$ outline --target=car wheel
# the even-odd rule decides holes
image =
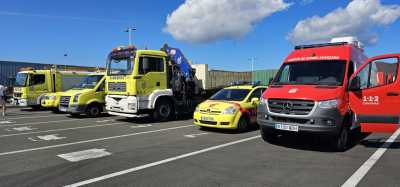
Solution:
[[[157,103],[155,109],[153,113],[153,118],[157,121],[167,121],[172,118],[173,113],[173,109],[172,104],[168,101],[163,99],[158,102]]]
[[[335,136],[332,141],[332,146],[335,151],[343,152],[344,151],[347,149],[349,136],[349,129],[345,127],[340,131],[339,135]]]
[[[237,126],[237,130],[240,132],[244,132],[248,129],[248,125],[249,123],[246,117],[242,116],[239,121]]]

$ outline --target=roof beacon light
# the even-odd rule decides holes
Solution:
[[[357,47],[362,49],[364,47],[362,43],[356,38],[358,37],[352,36],[348,36],[344,37],[340,37],[334,38],[331,39],[331,43],[346,43],[351,44]]]

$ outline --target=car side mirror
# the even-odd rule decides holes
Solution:
[[[258,98],[252,98],[251,101],[252,104],[259,104],[257,103],[261,100]]]
[[[360,77],[357,76],[353,78],[350,82],[349,87],[349,91],[356,91],[360,90],[361,86],[361,82]]]

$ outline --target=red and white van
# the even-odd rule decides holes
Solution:
[[[262,136],[267,141],[272,141],[276,139],[278,134],[285,131],[297,133],[311,133],[325,136],[330,138],[335,149],[345,151],[348,139],[349,130],[359,127],[360,119],[362,123],[371,121],[375,123],[384,122],[386,119],[379,118],[381,114],[385,114],[385,107],[381,105],[387,105],[384,100],[383,93],[377,93],[376,89],[385,89],[385,83],[392,83],[396,75],[390,70],[391,74],[385,72],[393,67],[391,66],[381,68],[377,74],[369,76],[367,72],[362,72],[362,79],[354,78],[352,85],[352,91],[348,92],[350,80],[357,69],[366,65],[362,65],[367,59],[361,44],[354,37],[334,38],[331,43],[310,45],[296,46],[294,51],[286,58],[277,75],[270,85],[269,89],[263,94],[261,103],[258,109],[258,120]],[[376,75],[376,79],[381,88],[370,88],[365,79]],[[368,115],[379,109],[377,115]],[[391,114],[399,114],[399,111],[392,111]],[[369,103],[363,102],[365,100],[372,101]],[[359,84],[361,90],[356,90]],[[389,122],[393,122],[391,117]]]

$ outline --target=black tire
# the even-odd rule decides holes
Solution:
[[[89,117],[93,118],[95,117],[99,117],[101,115],[102,109],[100,105],[96,104],[93,104],[89,105],[86,111],[86,115]]]
[[[239,119],[239,121],[237,126],[237,130],[240,132],[246,132],[244,131],[248,130],[249,124],[249,122],[247,118],[243,116]]]
[[[166,121],[170,120],[173,115],[174,112],[172,104],[167,100],[163,99],[159,101],[156,104],[155,108],[153,112],[153,119],[157,121]]]
[[[345,127],[343,127],[339,134],[332,138],[334,139],[331,140],[332,148],[335,150],[333,151],[343,152],[347,150],[349,142],[349,128]]]
[[[278,138],[277,133],[273,130],[268,130],[261,127],[260,126],[260,131],[262,139],[266,142],[267,142],[271,143],[276,142],[277,138]]]

